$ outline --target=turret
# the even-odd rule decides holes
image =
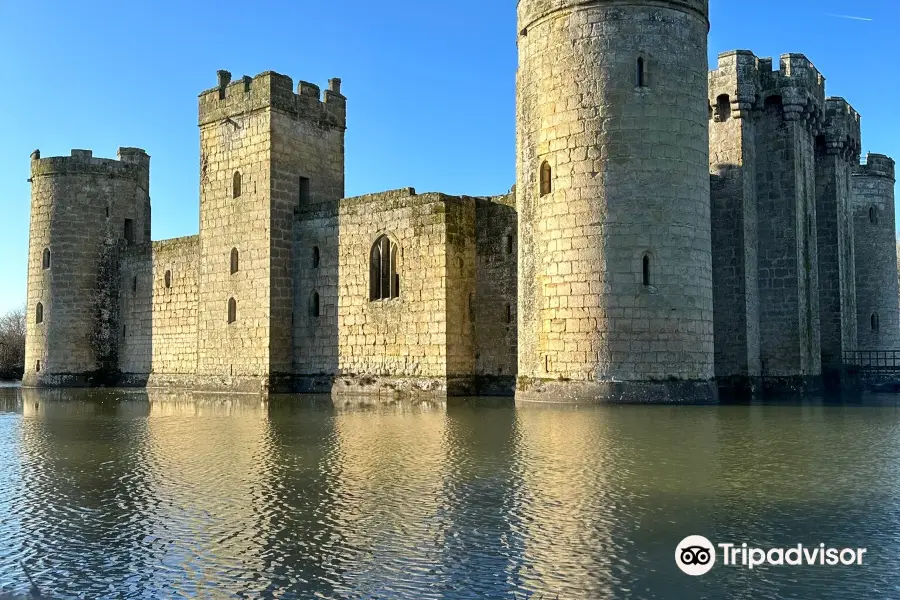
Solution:
[[[25,386],[104,384],[113,382],[117,366],[116,273],[119,249],[128,245],[149,242],[149,158],[141,149],[122,149],[120,156],[134,157],[135,161],[94,158],[90,150],[73,150],[71,156],[42,158],[38,150],[31,155],[31,212],[28,269],[28,320],[24,382]]]
[[[860,115],[844,98],[830,97],[825,100],[824,120],[821,134],[816,139],[815,161],[816,171],[816,200],[820,327],[821,333],[821,352],[823,371],[827,382],[836,383],[835,378],[839,376],[844,353],[855,351],[857,343],[857,322],[853,218],[851,196],[851,175],[853,167],[859,164],[861,142]]]
[[[317,340],[320,331],[336,322],[336,277],[329,279],[327,290],[299,289],[299,261],[293,260],[296,246],[317,243],[308,239],[295,240],[295,229],[299,221],[321,213],[335,213],[344,191],[344,134],[346,127],[346,99],[341,92],[341,81],[333,78],[324,92],[317,85],[300,80],[295,88],[291,78],[271,71],[234,80],[228,72],[219,70],[217,86],[200,94],[198,118],[201,150],[200,254],[198,372],[216,387],[251,390],[285,388],[293,376],[295,357],[294,328],[299,315],[295,300],[302,297],[303,309],[312,297],[321,298],[322,317],[311,324],[305,339]],[[324,245],[318,250],[322,268],[337,266],[337,248]]]
[[[518,5],[517,142],[517,205],[519,213],[519,399],[576,399],[586,401],[706,401],[716,398],[713,376],[712,264],[710,238],[707,67],[708,2],[704,0],[637,1],[624,4],[615,1],[521,0]]]
[[[864,164],[856,166],[852,177],[856,275],[858,346],[860,350],[900,350],[900,323],[898,319],[898,283],[896,253],[895,204],[895,161],[889,157],[879,154],[868,154]]]

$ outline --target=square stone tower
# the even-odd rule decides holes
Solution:
[[[294,226],[301,206],[336,204],[344,193],[344,133],[346,125],[346,99],[340,94],[340,80],[333,79],[322,100],[319,87],[301,81],[295,94],[291,78],[270,71],[232,82],[230,72],[218,71],[218,86],[199,95],[200,159],[200,256],[198,326],[198,376],[222,388],[252,391],[283,388],[293,378],[294,260]]]

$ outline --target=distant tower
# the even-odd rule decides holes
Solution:
[[[864,165],[857,167],[852,177],[855,236],[856,284],[858,323],[858,350],[900,350],[900,324],[898,320],[898,271],[896,254],[895,205],[894,191],[895,177],[895,163],[891,158],[878,154],[869,154]]]
[[[84,385],[109,383],[117,368],[117,274],[118,252],[124,245],[150,242],[149,156],[141,149],[119,148],[119,160],[93,158],[90,150],[73,150],[70,157],[41,158],[37,150],[31,156],[31,213],[28,270],[26,362],[23,384],[27,386]]]
[[[198,345],[198,374],[215,387],[253,391],[291,387],[294,370],[295,297],[302,295],[304,308],[318,295],[321,308],[336,305],[337,277],[328,280],[328,290],[298,290],[295,268],[295,228],[301,211],[336,209],[336,203],[344,195],[344,134],[346,122],[346,99],[340,92],[340,80],[334,78],[323,95],[318,86],[300,81],[295,91],[291,78],[271,71],[232,82],[230,72],[218,71],[218,86],[202,93],[199,100],[200,164],[200,259]],[[337,248],[321,248],[318,261],[324,265],[337,265]]]
[[[716,399],[713,377],[713,318],[708,157],[707,50],[708,0],[637,0],[627,3],[608,0],[586,3],[575,0],[520,0],[518,5],[517,142],[517,202],[519,214],[519,399],[603,401],[700,401]]]

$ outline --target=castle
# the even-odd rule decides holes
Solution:
[[[708,0],[518,0],[516,184],[510,193],[493,197],[451,196],[405,189],[344,199],[344,144],[348,103],[336,78],[325,89],[272,72],[235,80],[220,70],[217,86],[200,94],[200,230],[196,236],[152,242],[148,154],[137,148],[120,148],[117,160],[99,159],[84,149],[51,159],[32,154],[26,386],[127,385],[212,390],[358,393],[511,394],[522,400],[675,402],[715,401],[719,388],[813,390],[838,371],[847,352],[898,348],[898,276],[895,250],[894,161],[873,153],[860,165],[860,116],[844,99],[825,97],[824,78],[803,54],[782,55],[779,65],[746,51],[725,52],[712,72],[707,66]]]

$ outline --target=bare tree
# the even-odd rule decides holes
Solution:
[[[26,312],[24,307],[12,310],[0,318],[0,379],[20,379],[24,371],[26,323]]]

